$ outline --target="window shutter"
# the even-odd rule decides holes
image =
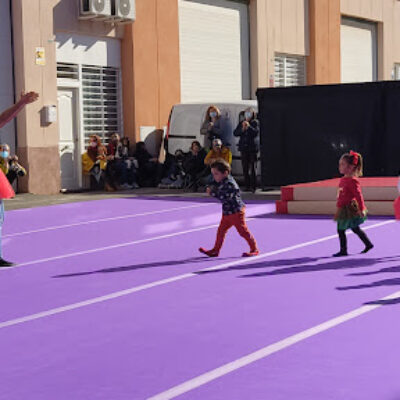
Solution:
[[[83,124],[85,143],[85,147],[89,141],[89,136],[95,134],[101,137],[104,143],[108,141],[109,135],[115,132],[121,133],[120,97],[119,76],[119,72],[117,68],[83,65],[82,70],[83,109]]]
[[[302,86],[306,84],[305,57],[301,56],[288,55],[284,54],[276,54],[275,59],[275,87],[296,86]]]

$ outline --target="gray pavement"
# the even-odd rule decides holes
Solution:
[[[16,195],[15,199],[5,200],[5,210],[11,210],[22,209],[36,207],[41,207],[51,205],[98,200],[114,198],[139,197],[169,197],[196,198],[207,197],[207,193],[192,193],[177,189],[140,188],[135,190],[128,191],[108,192],[92,192],[70,193],[62,193],[54,195],[37,195],[24,193]],[[280,198],[280,189],[276,189],[265,191],[257,190],[255,194],[246,192],[243,195],[244,200],[258,200],[263,201],[272,200],[276,200]]]

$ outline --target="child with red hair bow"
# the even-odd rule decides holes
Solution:
[[[339,172],[344,175],[340,180],[337,202],[337,211],[335,217],[337,224],[337,228],[340,241],[340,251],[332,256],[334,257],[347,256],[347,241],[345,231],[350,228],[361,240],[364,243],[365,247],[362,253],[366,253],[374,247],[365,232],[360,229],[360,225],[365,222],[367,214],[367,210],[365,206],[360,184],[358,177],[362,176],[363,162],[361,154],[351,151],[341,156],[339,163]]]

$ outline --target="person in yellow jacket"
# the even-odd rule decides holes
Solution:
[[[96,135],[92,135],[90,138],[89,145],[87,150],[82,156],[82,167],[84,175],[90,175],[91,179],[91,188],[98,189],[102,189],[105,184],[105,172],[107,165],[107,159],[106,148],[102,145],[100,137]]]
[[[220,139],[217,138],[212,141],[212,149],[209,151],[204,160],[205,168],[197,177],[197,181],[194,182],[191,186],[194,192],[197,192],[200,187],[206,186],[212,182],[213,178],[210,167],[213,163],[221,159],[225,161],[230,165],[232,164],[232,153],[229,148],[223,145]]]
[[[224,160],[230,165],[232,164],[232,153],[229,148],[222,145],[222,141],[219,139],[214,139],[212,143],[212,149],[210,150],[205,158],[204,163],[206,166],[210,166],[211,164],[219,159],[223,159]]]
[[[18,155],[10,156],[10,148],[8,144],[0,144],[0,168],[6,176],[11,186],[17,178],[27,175],[25,168],[20,165],[18,161]]]

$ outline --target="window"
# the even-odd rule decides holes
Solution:
[[[111,133],[116,132],[121,133],[120,91],[119,80],[119,70],[111,67],[106,67],[83,65],[82,70],[83,131],[84,131],[85,146],[87,146],[90,135],[95,134],[100,136],[103,142],[107,142]]]
[[[108,142],[109,136],[112,132],[117,132],[123,135],[122,129],[121,106],[120,71],[118,68],[87,65],[82,65],[66,63],[57,63],[57,78],[60,79],[59,83],[62,87],[67,82],[73,80],[80,83],[80,96],[82,103],[83,132],[85,149],[89,142],[89,136],[93,134],[99,135],[104,143]]]
[[[77,64],[61,63],[57,63],[57,78],[62,79],[69,79],[78,80],[79,78],[79,67]]]
[[[284,54],[275,54],[275,71],[274,77],[275,87],[296,86],[302,86],[306,84],[305,57],[301,56],[288,55]]]
[[[400,63],[396,63],[394,66],[394,77],[393,75],[394,80],[400,80]]]

